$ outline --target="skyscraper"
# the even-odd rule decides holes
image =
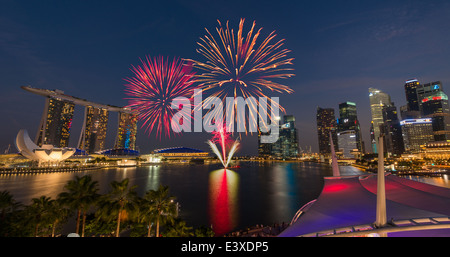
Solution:
[[[439,81],[435,81],[437,82],[434,82],[423,84],[418,85],[416,91],[417,89],[417,96],[419,103],[419,109],[421,113],[422,117],[424,115],[423,110],[423,106],[424,100],[439,94],[439,93],[443,93],[443,87],[441,82]]]
[[[284,115],[284,122],[280,128],[280,139],[279,137],[281,156],[284,158],[291,158],[298,157],[299,151],[298,137],[297,130],[295,126],[295,117],[292,115]]]
[[[376,149],[377,144],[376,143],[377,141],[375,139],[374,130],[373,121],[371,121],[370,129],[370,133],[371,149],[373,153],[376,153],[377,151],[377,147]]]
[[[67,101],[58,99],[51,97],[47,97],[43,113],[38,130],[36,137],[35,142],[39,147],[45,144],[52,145],[56,147],[68,147],[70,132],[74,110],[74,103]]]
[[[419,112],[420,110],[418,97],[417,92],[417,88],[420,84],[418,80],[417,79],[413,79],[405,82],[405,87],[404,85],[407,105],[407,111],[415,111]]]
[[[45,107],[36,137],[35,143],[40,146],[43,144],[50,144],[56,147],[67,147],[69,143],[69,139],[75,105],[80,105],[85,107],[83,123],[81,134],[77,146],[79,149],[84,150],[88,153],[93,153],[104,149],[109,112],[118,112],[119,114],[117,134],[116,135],[115,147],[135,150],[137,126],[137,119],[129,108],[100,104],[64,94],[64,92],[60,90],[39,89],[28,86],[22,86],[21,88],[29,92],[46,97]]]
[[[126,149],[135,150],[136,137],[137,129],[137,115],[131,113],[119,112],[118,115],[118,129],[116,138],[115,143],[115,149]]]
[[[385,142],[385,146],[383,149],[390,154],[395,155],[401,155],[404,151],[404,144],[400,122],[398,116],[396,107],[392,104],[391,106],[387,106],[383,108],[382,113],[383,111],[383,118],[384,122],[383,127],[385,137],[384,138]]]
[[[106,135],[107,126],[108,120],[108,110],[104,108],[99,108],[92,106],[86,106],[83,126],[78,145],[78,148],[84,150],[89,154],[104,150],[104,146]]]
[[[380,135],[380,126],[384,126],[383,113],[383,108],[392,105],[391,99],[389,95],[385,93],[378,89],[373,88],[369,88],[369,97],[370,101],[372,118],[373,126],[374,139],[372,142],[372,149],[377,152],[378,139]]]
[[[264,158],[268,158],[272,157],[272,145],[274,144],[268,143],[262,143],[261,140],[261,136],[265,135],[269,135],[269,133],[267,132],[261,132],[259,129],[258,134],[258,156]]]
[[[339,149],[337,137],[337,123],[335,118],[334,109],[332,108],[322,108],[318,107],[317,110],[316,121],[317,119],[317,128],[319,148],[319,153],[323,155],[327,155],[331,153],[330,134],[331,133],[334,146],[336,153]]]
[[[291,115],[285,115],[283,121],[279,127],[279,131],[278,140],[274,143],[261,143],[261,135],[268,134],[266,133],[259,132],[258,137],[258,156],[265,158],[293,158],[298,157],[299,152],[298,135],[297,130],[295,126],[295,117]]]
[[[432,122],[432,118],[423,118],[419,119],[411,119],[403,120],[399,123],[402,127],[402,131],[405,149],[405,151],[412,153],[417,153],[420,151],[420,147],[434,140],[433,133]]]
[[[434,141],[445,141],[450,139],[450,113],[448,100],[448,96],[444,92],[440,91],[435,91],[434,93],[422,98],[421,104],[423,117],[431,117],[434,137]]]
[[[338,121],[338,132],[350,131],[354,131],[355,138],[352,137],[351,140],[356,142],[356,149],[362,153],[364,152],[361,133],[360,129],[360,125],[357,116],[356,104],[353,102],[346,102],[339,104],[339,111],[340,117]],[[338,142],[340,145],[339,139]]]
[[[348,130],[340,132],[337,133],[339,148],[344,158],[351,158],[356,157],[352,154],[354,150],[358,150],[357,138],[356,131],[354,130]]]

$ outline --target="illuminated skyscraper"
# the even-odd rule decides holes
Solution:
[[[39,147],[45,144],[52,145],[59,148],[68,147],[70,132],[74,110],[74,103],[67,101],[50,97],[47,97],[45,104],[44,110],[38,130],[36,137],[35,142]]]
[[[261,136],[266,136],[270,134],[268,132],[264,132],[258,131],[258,156],[264,158],[268,158],[272,157],[272,145],[274,144],[268,143],[262,143],[261,140]]]
[[[344,158],[352,158],[356,157],[352,154],[355,150],[359,151],[358,148],[356,131],[354,130],[347,130],[345,131],[341,131],[337,133],[339,148]]]
[[[398,120],[398,115],[397,110],[393,103],[391,104],[393,105],[384,107],[382,111],[383,113],[383,117],[384,123],[383,127],[384,137],[385,144],[383,150],[391,155],[395,155],[400,156],[404,151],[404,143],[402,135],[402,132],[399,119]]]
[[[364,153],[362,138],[361,134],[359,121],[357,115],[356,104],[353,102],[346,102],[339,104],[339,114],[340,116],[338,122],[338,132],[350,131],[354,131],[353,135],[356,136],[350,140],[356,142],[356,149],[362,153]],[[341,144],[338,139],[339,146]]]
[[[411,153],[417,153],[420,151],[420,147],[425,145],[429,142],[434,141],[432,123],[432,118],[422,118],[420,119],[412,119],[402,120],[400,123],[402,127],[402,131],[405,148],[405,150]]]
[[[380,126],[384,125],[383,114],[383,108],[392,105],[390,96],[380,90],[373,88],[369,88],[369,96],[371,108],[372,120],[373,123],[374,141],[372,141],[372,148],[376,153],[377,150],[378,139],[380,135]]]
[[[23,86],[22,89],[32,93],[47,97],[43,114],[35,141],[36,145],[50,144],[56,147],[68,147],[74,111],[74,106],[77,105],[85,106],[84,116],[81,134],[78,141],[77,147],[89,154],[104,150],[109,112],[119,112],[118,126],[115,143],[116,148],[135,150],[136,146],[137,118],[129,108],[100,104],[64,94],[64,92],[60,90],[39,89],[28,86]]]
[[[280,150],[282,158],[289,158],[298,157],[299,152],[299,148],[297,130],[295,126],[295,117],[292,115],[284,115],[284,122],[281,126],[279,131],[280,135],[279,139],[280,143]]]
[[[261,135],[268,135],[268,133],[263,133],[259,132],[258,137],[258,156],[266,158],[293,158],[298,157],[299,151],[298,137],[297,130],[295,126],[295,117],[291,115],[284,115],[284,122],[279,126],[278,139],[275,143],[261,143]]]
[[[85,106],[85,112],[84,121],[78,145],[78,148],[85,151],[90,154],[103,150],[106,137],[106,133],[108,120],[108,110],[104,108],[99,108],[91,106]]]
[[[435,81],[437,82],[433,82],[424,84],[419,84],[417,87],[417,97],[419,104],[419,109],[421,113],[422,117],[428,114],[425,114],[423,109],[423,105],[427,100],[424,99],[432,100],[432,97],[437,97],[444,93],[442,83],[439,81]]]
[[[118,129],[114,148],[119,149],[126,149],[135,150],[136,137],[137,129],[137,116],[131,113],[119,112],[118,123]]]
[[[375,138],[374,131],[373,121],[371,121],[370,129],[370,133],[371,149],[373,153],[376,153],[377,151],[376,146],[377,146]]]
[[[419,81],[415,79],[413,79],[405,82],[405,87],[404,85],[407,104],[407,111],[415,111],[419,112],[420,110],[418,97],[417,93],[417,89],[420,85]]]
[[[327,155],[331,153],[330,132],[331,132],[333,142],[334,146],[336,152],[338,152],[339,148],[337,137],[337,125],[333,108],[322,108],[318,107],[317,110],[316,121],[317,119],[317,128],[319,148],[319,153],[323,155]]]
[[[424,118],[428,117],[432,118],[433,131],[434,137],[434,141],[443,141],[450,140],[450,110],[448,101],[448,97],[443,91],[442,85],[439,81],[420,85],[422,86],[418,92],[419,98],[421,105],[421,111]]]

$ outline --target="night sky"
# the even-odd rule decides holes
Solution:
[[[17,1],[0,1],[0,153],[10,145],[15,152],[14,139],[20,129],[27,129],[34,140],[44,106],[44,98],[22,90],[20,86],[29,85],[36,88],[59,89],[70,95],[101,103],[122,106],[127,104],[124,93],[124,78],[133,76],[129,67],[140,64],[139,58],[158,55],[205,60],[196,51],[198,39],[206,34],[205,27],[214,32],[219,20],[223,22],[229,20],[231,27],[237,28],[240,18],[246,18],[246,33],[254,20],[264,36],[275,30],[279,39],[285,38],[285,47],[292,51],[290,56],[294,58],[295,77],[281,81],[295,90],[293,94],[276,94],[287,113],[295,115],[299,136],[299,143],[302,148],[311,146],[313,151],[318,151],[315,114],[318,107],[338,109],[338,104],[345,101],[356,102],[366,148],[369,151],[370,110],[368,88],[375,87],[389,94],[398,108],[405,104],[404,82],[414,77],[423,83],[441,80],[445,91],[450,94],[450,1],[244,1]],[[192,133],[160,140],[154,135],[147,135],[139,128],[137,144],[143,153],[162,147],[184,146],[207,150],[206,140],[211,137],[208,133]],[[83,108],[76,107],[70,145],[74,147],[78,139],[82,123]],[[243,136],[243,145],[239,155],[257,154],[257,137]],[[111,115],[106,148],[113,146],[117,120],[116,115]]]

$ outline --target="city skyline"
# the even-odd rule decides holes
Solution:
[[[2,153],[13,141],[19,129],[26,129],[31,132],[37,131],[45,100],[22,91],[20,86],[62,90],[72,95],[98,102],[122,106],[127,105],[123,79],[131,75],[130,68],[146,55],[200,59],[195,51],[199,37],[205,35],[205,27],[212,32],[216,26],[216,20],[229,21],[231,26],[236,28],[240,18],[246,18],[247,24],[255,21],[257,26],[263,28],[261,34],[266,35],[275,30],[278,37],[285,39],[285,45],[291,52],[296,76],[283,82],[294,90],[293,94],[274,94],[286,110],[286,115],[296,116],[296,126],[299,132],[299,146],[310,146],[314,152],[318,152],[317,132],[315,118],[317,107],[338,109],[338,104],[349,101],[356,103],[365,149],[369,151],[370,108],[368,88],[374,87],[390,95],[397,108],[406,104],[404,82],[414,78],[423,83],[440,80],[445,88],[450,83],[449,68],[450,52],[447,48],[450,4],[443,1],[430,3],[416,1],[393,3],[382,1],[375,3],[347,2],[343,4],[331,1],[320,3],[270,3],[257,5],[251,1],[245,1],[236,9],[234,3],[210,3],[198,1],[188,4],[181,2],[160,3],[143,6],[139,4],[111,2],[106,7],[96,2],[87,8],[79,3],[36,5],[36,3],[24,3],[8,2],[1,11],[0,36],[0,51],[2,74],[0,83],[3,93],[0,97],[3,123],[10,125],[2,130],[0,149]],[[194,134],[195,140],[185,135],[159,141],[155,135],[147,136],[139,123],[139,129],[136,144],[144,152],[164,147],[183,146],[208,150],[206,140],[212,136],[207,133]],[[239,155],[257,155],[257,134],[245,136]],[[154,13],[144,17],[145,9],[151,6]],[[105,148],[114,147],[113,137]],[[74,121],[83,119],[75,116],[80,111],[75,110]],[[110,121],[117,125],[117,118]]]

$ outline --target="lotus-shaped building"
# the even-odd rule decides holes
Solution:
[[[32,160],[38,161],[40,165],[44,163],[57,163],[63,161],[68,158],[72,156],[75,152],[75,148],[56,148],[51,145],[42,145],[42,147],[37,146],[30,138],[27,130],[21,129],[18,134],[15,141],[16,147],[21,154],[25,157]]]

